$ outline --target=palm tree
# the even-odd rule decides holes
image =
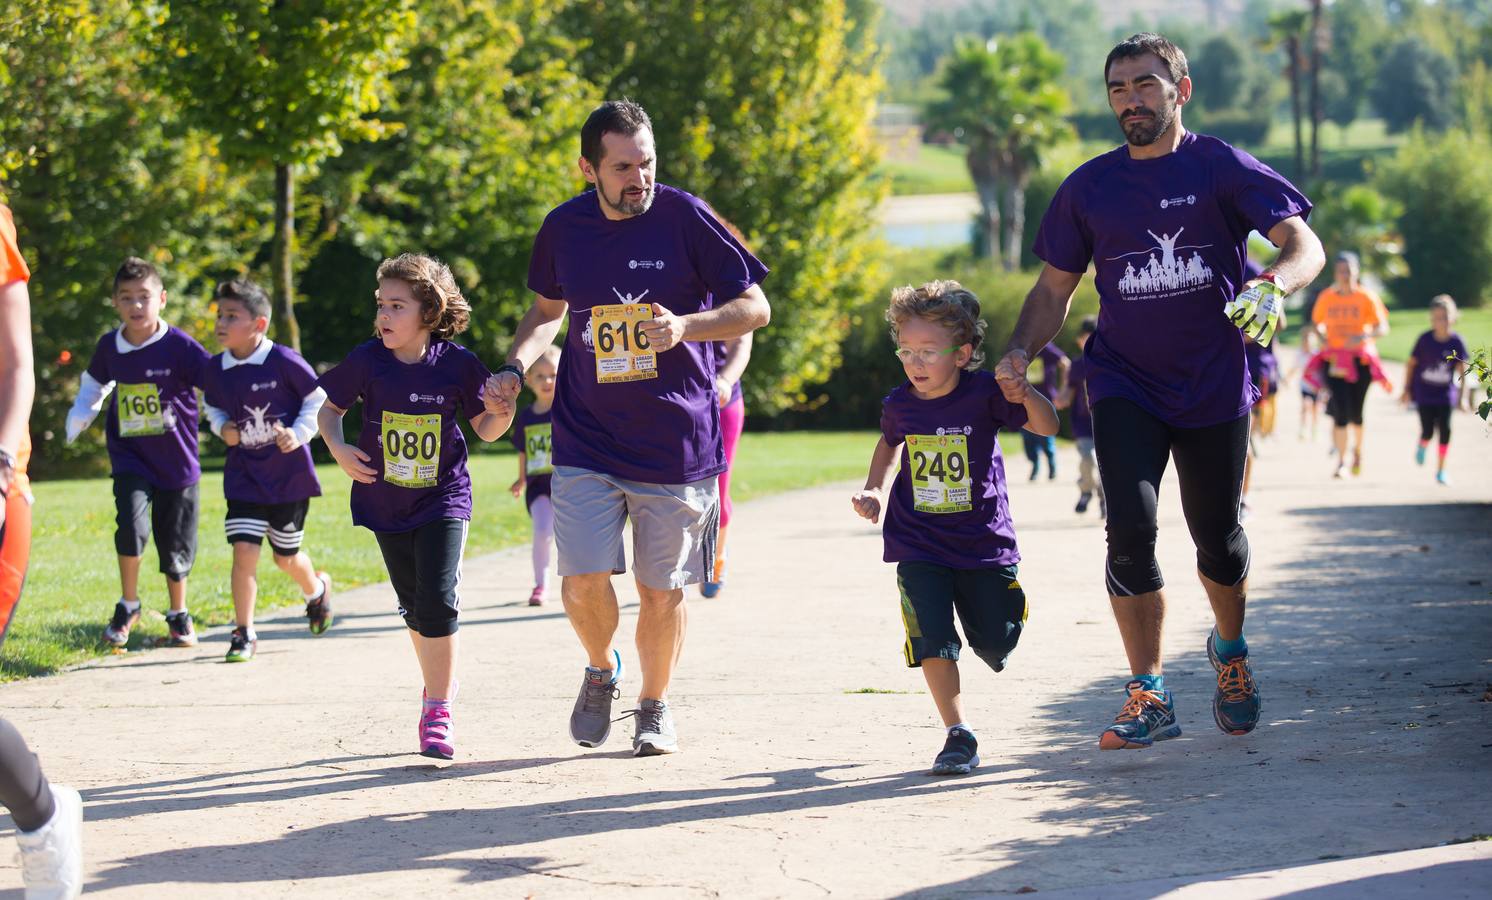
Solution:
[[[986,43],[971,38],[961,40],[943,64],[938,84],[944,95],[926,108],[927,128],[953,135],[967,147],[966,161],[980,200],[988,256],[1001,260],[1008,271],[1019,267],[1024,229],[1025,191],[1046,150],[1072,135],[1066,117],[1071,100],[1057,82],[1064,69],[1064,59],[1035,34],[1025,33]]]
[[[1310,15],[1306,10],[1277,13],[1267,20],[1272,35],[1268,45],[1283,47],[1287,64],[1286,71],[1289,82],[1294,130],[1294,148],[1295,176],[1300,179],[1304,174],[1304,145],[1302,127],[1303,120],[1300,84],[1302,68],[1301,38]]]

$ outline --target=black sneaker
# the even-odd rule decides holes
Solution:
[[[316,577],[322,582],[323,591],[320,597],[307,602],[305,613],[308,620],[310,631],[314,634],[320,635],[329,629],[333,620],[331,602],[331,578],[325,571],[316,573]]]
[[[1075,512],[1081,514],[1086,512],[1090,504],[1092,497],[1091,492],[1084,491],[1080,495],[1080,497],[1075,507]]]
[[[248,628],[238,627],[233,630],[230,639],[230,646],[225,658],[225,662],[245,662],[253,659],[257,648],[257,639],[249,637]]]
[[[169,613],[166,618],[169,632],[169,645],[173,647],[191,647],[196,646],[198,640],[190,613],[186,611],[178,613]]]
[[[114,647],[121,648],[127,645],[131,629],[139,620],[142,607],[137,607],[132,613],[125,605],[123,601],[117,601],[110,623],[103,632],[103,640]]]
[[[939,775],[951,775],[968,774],[981,763],[977,751],[978,741],[971,732],[962,728],[953,728],[949,732],[943,749],[936,758],[930,774]]]

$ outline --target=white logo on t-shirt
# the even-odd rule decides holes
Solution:
[[[246,448],[253,448],[273,443],[275,439],[273,426],[265,417],[271,406],[267,404],[261,407],[243,406],[249,417],[239,422],[238,426],[240,434],[240,445]]]
[[[639,268],[660,270],[664,269],[665,265],[664,261],[660,259],[654,260],[645,260],[631,259],[628,264],[630,269],[634,270]]]
[[[1109,258],[1112,262],[1130,257],[1147,257],[1137,266],[1133,260],[1127,261],[1124,274],[1119,278],[1116,287],[1126,299],[1162,299],[1193,291],[1211,285],[1215,273],[1206,263],[1199,251],[1208,248],[1211,244],[1176,246],[1184,227],[1171,234],[1147,232],[1157,243],[1154,247]],[[1189,257],[1184,251],[1192,251]]]

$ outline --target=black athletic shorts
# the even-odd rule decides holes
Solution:
[[[1027,599],[1017,577],[1017,566],[986,569],[957,569],[923,561],[898,562],[897,572],[906,637],[903,654],[908,667],[920,667],[923,659],[936,658],[958,661],[962,645],[954,623],[955,612],[970,646],[996,673],[1004,669],[1006,658],[1020,640],[1028,612]]]
[[[469,522],[460,519],[442,518],[405,532],[375,532],[406,626],[424,637],[445,637],[457,633],[460,602],[458,592],[465,541]]]

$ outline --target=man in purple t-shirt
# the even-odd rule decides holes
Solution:
[[[1093,434],[1107,506],[1107,587],[1134,678],[1126,684],[1127,703],[1100,740],[1100,749],[1142,748],[1180,733],[1172,700],[1162,678],[1163,583],[1155,555],[1158,486],[1170,458],[1175,458],[1185,516],[1197,548],[1198,572],[1217,619],[1206,646],[1219,676],[1213,706],[1215,721],[1226,734],[1247,734],[1258,722],[1260,703],[1242,632],[1250,550],[1238,517],[1251,407],[1258,394],[1247,378],[1243,334],[1268,343],[1278,323],[1282,297],[1312,281],[1325,262],[1320,242],[1304,222],[1311,205],[1290,183],[1243,151],[1183,128],[1180,113],[1193,92],[1184,52],[1160,35],[1145,33],[1129,38],[1111,50],[1104,67],[1108,99],[1128,143],[1081,165],[1060,187],[1041,223],[1033,250],[1046,264],[1026,301],[996,375],[1013,403],[1025,395],[1027,362],[1058,332],[1082,275],[1092,262],[1101,303],[1097,328],[1086,344],[1086,383],[1092,408]],[[1242,278],[1249,232],[1264,233],[1281,251],[1274,265],[1253,280]]]
[[[771,309],[759,286],[768,270],[729,233],[704,203],[687,193],[655,182],[656,158],[651,124],[644,109],[628,100],[598,106],[582,128],[580,171],[594,187],[551,211],[535,240],[527,282],[536,299],[517,329],[507,363],[492,378],[501,397],[516,399],[525,372],[569,320],[553,409],[554,465],[552,488],[558,561],[565,610],[589,658],[570,724],[571,737],[583,747],[599,747],[609,736],[612,698],[620,695],[621,657],[613,646],[619,611],[610,576],[626,571],[621,529],[632,518],[633,560],[641,605],[636,635],[642,678],[633,746],[635,756],[674,752],[678,742],[665,694],[685,636],[683,588],[710,575],[718,518],[717,476],[725,470],[712,343],[733,339],[767,324]]]

